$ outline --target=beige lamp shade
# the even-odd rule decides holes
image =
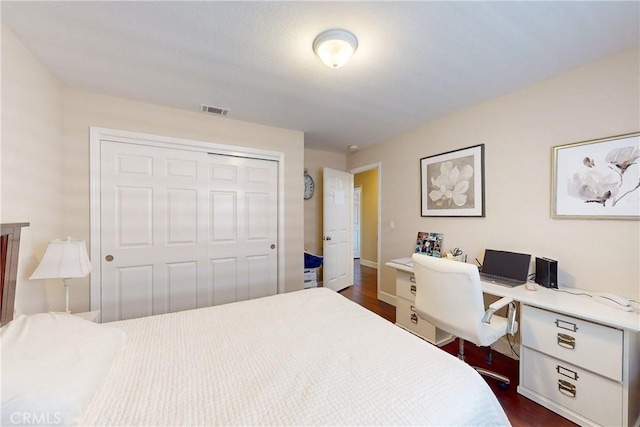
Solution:
[[[84,240],[73,240],[67,237],[67,240],[56,240],[50,241],[42,260],[29,279],[68,278],[78,278],[87,276],[91,271],[91,264],[87,252]]]

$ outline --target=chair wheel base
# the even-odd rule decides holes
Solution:
[[[508,377],[486,369],[477,367],[474,367],[477,372],[482,375],[496,380],[498,381],[499,388],[502,390],[506,390],[510,384],[510,380]]]

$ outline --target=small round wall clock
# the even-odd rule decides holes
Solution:
[[[304,176],[304,199],[306,200],[311,199],[313,195],[315,190],[315,184],[313,178],[309,175],[308,174],[306,170],[305,169]]]

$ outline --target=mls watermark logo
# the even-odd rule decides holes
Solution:
[[[63,420],[62,416],[60,412],[12,412],[9,417],[11,425],[38,426],[61,425]]]

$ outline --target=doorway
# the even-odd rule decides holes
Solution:
[[[363,267],[370,268],[375,270],[375,286],[377,298],[383,301],[387,301],[381,293],[379,288],[380,276],[381,273],[379,268],[380,262],[381,206],[381,163],[376,163],[352,169],[348,172],[354,174],[354,186],[360,187],[360,259],[354,261]],[[354,277],[354,283],[360,278]]]
[[[361,197],[362,189],[359,185],[354,188],[353,205],[353,259],[360,259],[361,228]]]

